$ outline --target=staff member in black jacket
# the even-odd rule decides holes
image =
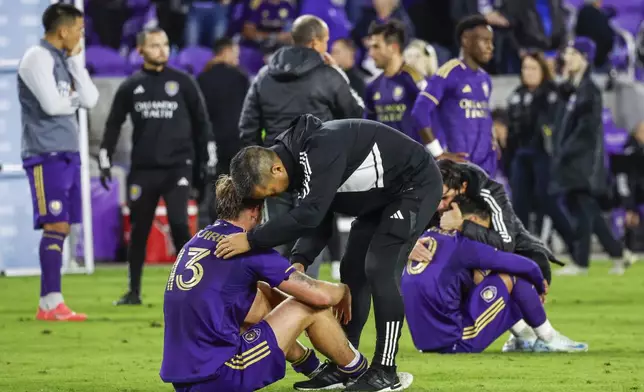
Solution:
[[[324,121],[347,118],[362,118],[363,102],[351,89],[347,77],[327,52],[329,34],[327,25],[323,20],[311,15],[304,15],[295,20],[291,33],[294,45],[279,49],[273,56],[269,64],[261,70],[251,85],[245,100],[239,125],[243,146],[258,145],[268,147],[273,145],[276,137],[286,129],[294,118],[303,114],[311,114]],[[268,218],[281,215],[291,209],[295,202],[295,197],[287,193],[278,197],[267,199],[267,210]],[[290,247],[279,247],[280,254],[287,255]]]
[[[345,328],[349,339],[357,348],[363,327],[368,317],[373,296],[377,336],[375,356],[368,371],[345,390],[350,391],[370,391],[395,390],[402,385],[396,373],[395,360],[404,317],[403,305],[399,287],[402,271],[413,244],[426,227],[438,204],[441,194],[441,177],[434,160],[422,146],[398,131],[383,124],[363,119],[329,121],[324,123],[309,114],[296,119],[288,130],[280,135],[273,148],[251,147],[243,149],[231,162],[231,176],[241,198],[264,198],[290,190],[298,190],[300,204],[287,213],[275,217],[249,232],[227,237],[217,244],[216,256],[227,258],[258,248],[268,248],[298,239],[291,260],[298,269],[303,270],[310,265],[325,245],[331,233],[334,212],[357,217],[352,226],[341,266],[341,278],[351,289],[353,318]],[[318,376],[297,388],[320,389],[349,380],[334,366],[328,365]]]
[[[512,192],[512,205],[517,216],[526,227],[530,227],[530,213],[533,209],[541,215],[548,215],[552,219],[553,225],[563,238],[570,251],[574,251],[574,235],[572,228],[561,210],[547,192],[550,180],[550,165],[552,149],[552,131],[555,125],[557,106],[559,102],[558,90],[543,54],[539,52],[530,52],[522,58],[521,84],[508,99],[508,144],[513,152],[509,179]]]
[[[187,206],[192,184],[200,181],[207,166],[214,166],[214,155],[209,159],[208,150],[214,153],[214,144],[209,142],[211,138],[211,128],[202,95],[195,81],[186,73],[166,66],[169,52],[168,38],[163,30],[156,28],[140,32],[137,38],[137,47],[144,60],[143,69],[130,76],[118,87],[106,124],[105,132],[99,153],[99,163],[101,170],[101,182],[107,189],[111,180],[110,160],[118,140],[122,125],[129,113],[133,124],[133,141],[131,169],[128,177],[129,199],[132,227],[129,252],[129,290],[115,305],[141,304],[141,278],[149,232],[160,196],[165,200],[170,227],[175,249],[180,249],[191,237],[188,226]]]
[[[457,163],[447,160],[441,160],[438,164],[443,180],[443,195],[437,211],[441,214],[435,218],[440,219],[440,227],[446,230],[457,230],[470,239],[490,245],[504,251],[518,254],[533,260],[540,268],[549,285],[551,281],[551,273],[550,262],[561,264],[541,241],[530,234],[515,214],[504,188],[501,184],[493,180],[479,167],[471,163]],[[452,202],[458,194],[463,194],[482,198],[488,205],[492,213],[491,219],[492,227],[487,228],[463,219],[462,215],[457,206],[452,206]],[[511,328],[512,335],[503,348],[503,352],[526,351],[532,351],[532,345],[537,337],[523,320]],[[431,262],[431,255],[426,247],[419,240],[408,258],[418,262]]]
[[[229,173],[230,162],[241,146],[238,124],[243,106],[244,99],[249,87],[249,78],[239,67],[239,45],[230,38],[221,38],[216,41],[213,47],[214,56],[197,79],[199,85],[203,93],[211,124],[216,124],[213,130],[216,147],[217,157],[216,176]],[[213,223],[216,219],[216,199],[207,196],[210,219]],[[214,196],[214,189],[206,189],[206,193],[210,196]]]
[[[591,239],[593,231],[597,234],[607,252],[614,258],[621,258],[623,254],[623,245],[615,239],[607,223],[604,219],[597,198],[607,192],[607,173],[604,164],[604,140],[602,116],[602,94],[591,78],[591,68],[595,55],[595,45],[592,40],[578,36],[564,52],[564,76],[566,80],[561,89],[562,103],[558,111],[557,125],[554,134],[551,182],[549,192],[559,198],[564,206],[566,214],[575,232],[576,250],[573,256],[574,262],[557,271],[556,275],[579,275],[586,274],[589,266]]]

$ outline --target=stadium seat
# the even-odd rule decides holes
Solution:
[[[243,45],[240,45],[240,63],[241,67],[247,71],[250,75],[254,75],[264,66],[264,62],[263,55],[260,49],[255,48]]]
[[[302,0],[300,14],[312,14],[324,20],[328,25],[330,34],[329,41],[329,46],[337,39],[349,37],[353,26],[349,20],[343,3],[331,1],[311,0]]]
[[[127,58],[128,70],[127,74],[131,74],[135,72],[141,68],[143,64],[143,59],[136,50],[132,50],[129,54]],[[177,56],[173,56],[171,55],[168,62],[168,65],[174,68],[180,69],[186,71],[187,70],[179,61]]]
[[[178,56],[178,62],[182,68],[194,75],[201,73],[206,65],[213,56],[212,51],[206,48],[198,46],[194,46],[192,47],[187,47],[180,52]]]
[[[611,24],[615,32],[615,43],[612,51],[609,56],[609,60],[613,69],[618,71],[625,72],[630,76],[634,76],[636,56],[636,51],[635,40],[633,34],[617,25],[616,21],[611,21]]]
[[[151,0],[127,0],[126,6],[128,9],[137,10],[147,10],[151,5]]]
[[[85,53],[86,57],[87,67],[90,74],[96,76],[122,76],[126,74],[128,70],[127,61],[115,50],[107,47],[99,46],[88,46]]]

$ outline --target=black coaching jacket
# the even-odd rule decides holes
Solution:
[[[325,64],[320,54],[310,48],[291,46],[279,49],[273,56],[269,64],[260,71],[247,92],[239,123],[240,134],[243,146],[254,145],[272,146],[276,137],[286,130],[293,119],[299,115],[312,114],[324,121],[348,118],[361,118],[364,110],[364,103],[350,87],[348,80],[341,70]]]
[[[469,162],[460,164],[465,172],[468,183],[466,193],[471,196],[481,197],[488,205],[491,211],[492,228],[489,229],[469,221],[464,221],[462,234],[469,238],[492,246],[504,251],[523,255],[527,257],[536,253],[544,254],[547,260],[560,264],[545,244],[529,233],[515,213],[503,185],[493,180],[479,167]],[[535,260],[542,269],[549,269],[549,265],[541,265],[538,260]]]
[[[300,254],[308,261],[312,261],[323,248],[326,240],[320,231],[330,236],[333,212],[354,216],[360,216],[383,208],[404,193],[429,183],[434,184],[439,200],[442,182],[439,171],[433,159],[421,145],[393,128],[374,121],[362,119],[352,119],[323,122],[312,115],[303,115],[294,120],[288,130],[277,137],[272,148],[278,155],[286,168],[290,181],[290,191],[297,192],[300,200],[296,208],[248,231],[248,241],[252,248],[269,248],[315,234],[314,238],[303,238],[296,244],[294,254]],[[308,265],[306,261],[296,261]],[[311,240],[316,243],[304,243]]]

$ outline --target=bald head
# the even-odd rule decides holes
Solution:
[[[312,48],[320,53],[325,53],[327,50],[329,35],[328,25],[321,19],[312,15],[302,15],[295,20],[292,27],[291,34],[293,39],[294,45],[299,46]]]

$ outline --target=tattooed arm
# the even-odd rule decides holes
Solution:
[[[277,288],[287,294],[292,296],[299,301],[313,307],[325,308],[337,305],[346,295],[348,295],[349,290],[347,286],[343,284],[337,284],[313,279],[298,271],[291,273],[289,278],[281,283]]]

